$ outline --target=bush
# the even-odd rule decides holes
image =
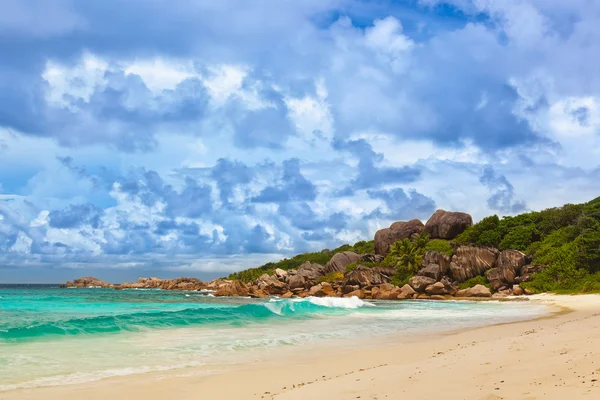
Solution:
[[[513,249],[523,251],[525,251],[534,241],[539,240],[539,234],[536,229],[534,225],[525,225],[523,226],[517,226],[511,229],[504,237],[499,244],[499,249],[502,250]]]
[[[245,270],[230,274],[228,278],[234,280],[239,280],[245,283],[250,283],[254,281],[262,275],[264,274],[273,275],[274,271],[271,269],[265,269],[258,267],[260,268],[253,268]]]
[[[479,284],[485,286],[489,288],[491,288],[489,281],[487,280],[485,276],[476,276],[458,285],[458,288],[462,290],[463,289],[467,289]]]
[[[432,251],[436,251],[447,255],[451,258],[454,252],[453,247],[450,242],[445,240],[439,239],[435,239],[429,241],[425,247],[423,252]]]
[[[321,283],[326,282],[330,283],[342,280],[344,277],[344,273],[342,272],[333,272],[323,276],[322,276],[317,279],[317,283]]]
[[[370,254],[375,252],[374,243],[373,239],[370,241],[362,241],[355,243],[352,247],[351,251],[353,251],[357,253],[358,254]]]

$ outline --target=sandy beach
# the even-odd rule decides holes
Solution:
[[[58,400],[143,399],[148,400],[171,399],[188,400],[201,398],[294,400],[299,399],[395,399],[403,398],[424,399],[442,398],[449,399],[600,399],[600,295],[565,296],[537,295],[529,300],[556,306],[557,312],[549,318],[486,327],[379,343],[357,344],[351,348],[313,349],[245,365],[233,366],[217,372],[190,369],[170,375],[144,374],[103,380],[85,384],[22,390],[0,393],[0,398],[8,400],[24,400],[35,399]]]

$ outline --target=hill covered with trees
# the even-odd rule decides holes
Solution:
[[[421,269],[423,256],[431,250],[452,257],[457,248],[468,246],[504,250],[517,250],[524,253],[535,271],[530,281],[521,283],[521,287],[537,292],[553,291],[561,293],[600,292],[600,197],[583,204],[569,204],[559,207],[500,218],[495,215],[488,217],[469,227],[451,240],[431,239],[427,232],[422,232],[392,243],[384,257],[349,264],[345,267],[348,272],[360,265],[367,267],[381,267],[394,268],[395,274],[390,282],[401,287]],[[332,250],[300,254],[291,258],[230,274],[229,279],[238,279],[249,284],[264,274],[273,275],[276,269],[287,270],[295,269],[307,262],[324,265],[337,253],[349,251],[359,254],[375,253],[375,241],[362,241],[351,245],[347,244]],[[483,273],[461,283],[459,289],[479,284],[490,285]],[[325,281],[340,278],[332,275],[323,279]]]

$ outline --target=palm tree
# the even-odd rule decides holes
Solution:
[[[430,237],[428,233],[424,232],[423,232],[419,234],[413,234],[411,238],[412,241],[418,249],[424,249],[427,245],[429,242]]]

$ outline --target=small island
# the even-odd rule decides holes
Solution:
[[[474,224],[469,213],[438,210],[424,224],[418,219],[395,222],[389,227],[376,232],[374,239],[319,252],[301,254],[291,258],[238,272],[209,282],[184,277],[175,279],[141,278],[136,282],[116,285],[91,277],[80,278],[66,283],[64,287],[93,287],[123,289],[153,289],[207,291],[216,296],[277,297],[354,297],[379,300],[481,298],[499,299],[544,292],[571,293],[600,292],[600,197],[584,204],[570,204],[537,212],[531,212],[511,217],[490,216]]]

